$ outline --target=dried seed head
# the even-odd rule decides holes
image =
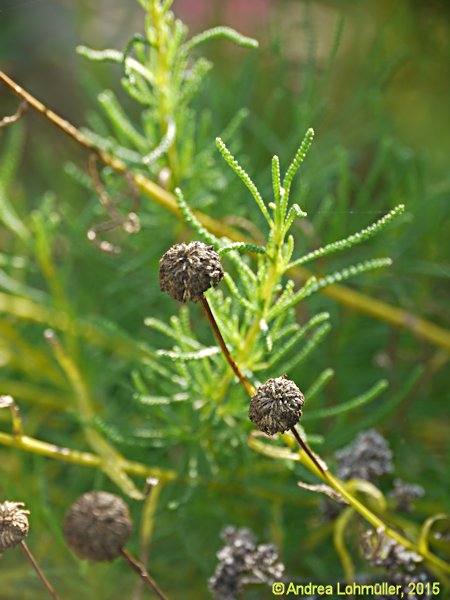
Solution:
[[[207,289],[217,286],[224,275],[219,256],[212,247],[200,242],[196,241],[188,244],[182,243],[172,246],[163,256],[160,261],[160,289],[167,292],[172,297],[182,302],[189,300],[196,302],[200,300]]]
[[[269,585],[283,577],[284,566],[279,560],[276,548],[270,544],[257,544],[254,536],[250,530],[246,528],[237,529],[232,526],[227,526],[221,534],[225,544],[217,554],[219,561],[214,574],[209,580],[209,588],[215,600],[233,600],[239,596],[243,586],[249,584],[265,584]]]
[[[302,407],[304,403],[304,398],[302,393],[294,382],[283,377],[268,379],[264,384],[259,387],[251,399],[249,413],[250,420],[255,423],[260,430],[267,434],[272,435],[278,432],[283,432],[291,428],[299,421],[302,414]]]
[[[411,484],[404,482],[400,479],[394,479],[394,487],[389,494],[395,501],[395,510],[399,511],[410,512],[414,510],[413,502],[418,499],[424,496],[425,492],[422,486]]]
[[[433,596],[431,592],[430,576],[423,567],[423,557],[412,551],[406,549],[396,541],[379,532],[368,530],[360,536],[361,549],[364,557],[374,566],[382,568],[384,572],[382,578],[390,585],[395,585],[399,595],[394,597],[408,597],[408,600],[430,600]],[[390,595],[381,594],[376,596],[376,600],[388,600],[394,598]],[[418,594],[416,590],[422,588],[422,592]],[[420,581],[422,585],[418,586]]]
[[[29,528],[28,517],[26,516],[31,513],[27,510],[23,509],[24,503],[17,502],[6,501],[0,504],[0,555],[6,549],[15,547],[18,544],[27,536]]]
[[[359,434],[351,444],[336,452],[335,456],[338,462],[337,476],[346,481],[354,478],[363,479],[373,482],[386,473],[392,472],[393,468],[392,459],[393,455],[388,443],[377,431],[371,429]]]
[[[131,534],[132,523],[127,506],[123,500],[117,496],[106,492],[88,492],[80,497],[69,509],[64,519],[63,528],[65,538],[67,543],[76,555],[80,558],[96,561],[110,561],[117,557]]]

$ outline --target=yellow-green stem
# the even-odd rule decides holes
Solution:
[[[93,453],[85,452],[57,446],[37,439],[26,436],[16,436],[2,432],[0,432],[0,444],[54,459],[81,466],[105,470],[105,465],[106,459]],[[164,470],[157,467],[151,467],[141,463],[121,458],[120,463],[120,467],[128,474],[144,478],[153,477],[158,479],[162,482],[169,482],[174,480],[178,476],[173,470]]]

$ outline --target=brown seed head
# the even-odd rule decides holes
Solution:
[[[184,302],[190,300],[197,302],[202,299],[203,294],[207,289],[217,286],[224,275],[219,256],[212,247],[201,242],[195,241],[188,244],[182,243],[172,246],[163,256],[160,261],[160,289],[179,301]]]
[[[302,407],[304,403],[304,398],[302,393],[294,382],[283,377],[269,379],[257,389],[250,402],[249,415],[251,421],[262,431],[267,434],[272,435],[279,432],[283,432],[293,427],[299,421],[302,414]]]
[[[17,502],[6,501],[0,504],[0,555],[6,549],[15,547],[18,544],[27,536],[29,528],[28,517],[26,516],[31,513],[27,510],[23,509],[24,503]]]
[[[69,509],[66,514],[63,525],[63,531],[67,543],[73,551],[79,558],[97,561],[110,561],[117,557],[131,534],[132,524],[127,505],[120,497],[106,492],[88,492],[80,497]]]

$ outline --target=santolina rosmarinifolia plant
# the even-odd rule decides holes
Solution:
[[[328,313],[315,314],[302,328],[295,322],[294,307],[313,293],[328,285],[391,264],[387,257],[354,264],[328,276],[310,277],[298,290],[287,276],[291,270],[310,261],[354,246],[382,231],[405,208],[401,204],[360,232],[293,259],[294,237],[288,232],[295,221],[306,216],[298,204],[289,204],[294,177],[312,142],[313,130],[309,129],[283,178],[278,157],[274,156],[272,162],[273,200],[267,203],[256,186],[228,149],[225,134],[217,140],[217,147],[227,163],[243,182],[255,201],[267,230],[267,242],[262,246],[249,243],[233,243],[224,235],[215,235],[200,222],[177,186],[191,178],[206,183],[209,170],[203,166],[211,156],[196,157],[189,104],[201,86],[210,65],[201,59],[192,62],[191,51],[202,42],[215,37],[226,37],[251,48],[257,44],[227,28],[216,28],[187,41],[185,28],[169,10],[171,2],[141,1],[146,14],[145,36],[134,37],[124,51],[79,49],[90,60],[115,62],[123,71],[123,85],[126,91],[142,105],[142,132],[135,128],[112,92],[104,92],[98,99],[118,135],[110,137],[91,131],[83,134],[44,106],[2,73],[1,78],[14,92],[115,171],[130,178],[138,188],[164,206],[175,209],[175,199],[169,192],[175,190],[178,210],[202,241],[179,244],[169,250],[161,264],[161,288],[181,301],[192,300],[201,304],[228,364],[250,398],[249,417],[260,430],[269,435],[280,434],[288,449],[281,448],[252,431],[247,441],[252,450],[269,457],[300,461],[326,484],[315,488],[346,502],[375,528],[407,550],[420,554],[437,576],[448,570],[444,562],[429,551],[427,545],[412,543],[380,516],[355,494],[359,491],[351,481],[344,484],[331,474],[325,463],[309,449],[307,433],[296,428],[302,414],[308,412],[308,400],[329,380],[329,370],[320,374],[315,383],[302,393],[293,380],[281,374],[292,372],[301,359],[315,348],[329,332]],[[243,406],[228,408],[234,377],[218,356],[216,347],[205,348],[193,334],[187,333],[187,313],[185,309],[171,328],[154,317],[147,319],[148,326],[176,337],[177,345],[173,351],[148,352],[145,357],[147,370],[156,372],[174,386],[181,381],[183,393],[168,395],[169,403],[185,393],[189,400],[201,396],[195,407],[206,421],[209,410],[224,430],[240,427]],[[137,499],[143,498],[126,473],[148,476],[153,473],[148,466],[125,460],[97,429],[85,427],[87,441],[94,454],[86,456],[17,436],[14,442],[24,449],[98,467],[128,495]],[[50,330],[45,335],[60,366],[75,392],[78,410],[85,423],[92,423],[95,418],[88,391],[79,370],[59,338]],[[380,382],[360,398],[358,407],[370,401],[385,389],[385,382]],[[363,489],[369,500],[380,500],[380,492],[367,481]],[[160,472],[162,483],[174,480],[175,473],[165,469]],[[227,297],[221,289],[213,290],[223,278],[230,292]],[[293,435],[304,452],[288,451],[295,443]],[[213,371],[216,381],[202,379],[201,375]],[[226,254],[229,259],[229,269],[221,266]]]

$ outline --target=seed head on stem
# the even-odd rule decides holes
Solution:
[[[217,286],[224,276],[224,272],[218,255],[213,248],[197,240],[188,244],[182,243],[172,246],[163,256],[160,261],[160,289],[179,301],[184,302],[191,300],[198,303],[203,297],[203,293],[210,288]]]
[[[82,495],[69,509],[66,514],[63,525],[63,530],[66,541],[69,546],[78,557],[95,561],[111,561],[120,556],[138,573],[142,580],[156,595],[161,600],[166,600],[165,596],[158,587],[143,565],[138,562],[124,547],[132,531],[132,522],[127,505],[119,496],[102,491],[94,491]]]
[[[253,388],[244,376],[233,358],[224,340],[204,293],[212,287],[216,287],[223,278],[224,274],[219,255],[215,252],[213,247],[198,241],[194,241],[188,244],[182,243],[172,246],[163,256],[160,261],[160,289],[179,301],[184,302],[191,300],[195,302],[201,302],[203,309],[221,349],[227,361],[245,389],[251,395]]]
[[[28,516],[31,512],[23,508],[24,502],[16,502],[6,501],[0,504],[0,558],[4,550],[14,548],[18,544],[32,565],[44,586],[53,600],[58,600],[56,593],[32,554],[25,541],[29,528]]]

